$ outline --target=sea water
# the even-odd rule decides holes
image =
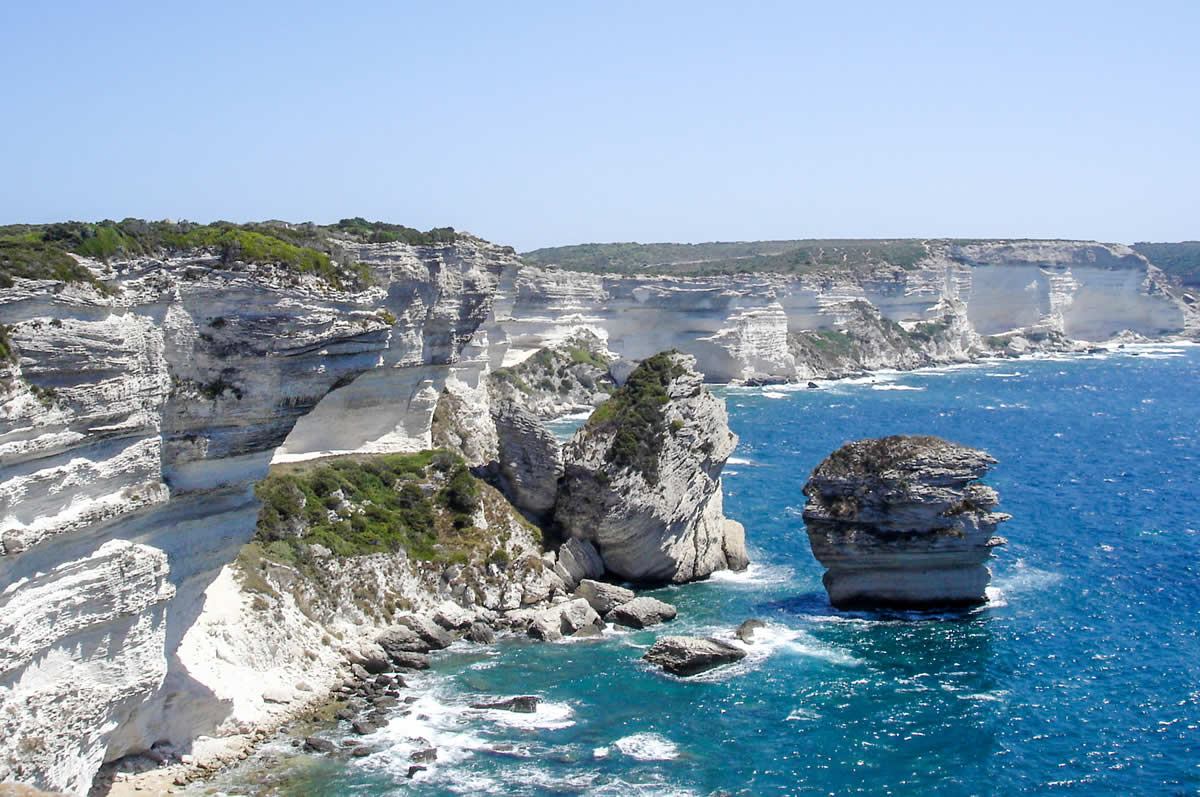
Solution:
[[[647,631],[612,630],[603,639],[544,644],[511,637],[485,649],[460,643],[437,657],[433,671],[409,679],[422,695],[408,714],[365,740],[380,751],[350,763],[315,757],[274,793],[299,795],[472,794],[706,795],[711,794],[1191,794],[1200,787],[1200,347],[1154,346],[1089,357],[996,362],[971,367],[878,375],[810,390],[781,387],[722,389],[740,444],[724,470],[725,512],[745,524],[753,562],[749,570],[651,593],[678,606],[679,620]],[[830,608],[803,528],[801,488],[813,467],[844,441],[900,433],[937,435],[990,452],[999,462],[986,479],[1013,518],[999,530],[1010,542],[995,556],[989,605],[972,611],[937,613],[842,612]],[[641,655],[661,633],[730,636],[735,625],[750,617],[768,622],[742,662],[695,678],[677,679],[641,662]],[[470,702],[520,694],[540,696],[536,714],[470,709]],[[438,760],[408,780],[409,754],[428,745],[438,748]]]

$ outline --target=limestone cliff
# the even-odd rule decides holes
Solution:
[[[441,385],[456,369],[472,370],[459,355],[489,316],[501,272],[516,265],[510,251],[463,235],[456,242],[427,246],[344,243],[371,274],[371,282],[349,290],[295,269],[234,260],[204,249],[165,255],[78,261],[107,284],[17,278],[0,295],[5,354],[0,381],[0,615],[22,626],[0,636],[0,779],[30,771],[39,785],[81,793],[101,763],[165,738],[183,740],[212,728],[225,708],[177,655],[203,604],[203,592],[253,532],[259,506],[251,489],[300,418],[316,410],[317,420],[287,441],[306,451],[428,449],[430,420]],[[85,596],[65,623],[60,595]],[[51,729],[36,736],[28,722]]]
[[[720,472],[737,440],[729,429],[723,402],[704,389],[693,358],[670,351],[644,360],[611,399],[600,407],[566,445],[555,518],[564,537],[591,541],[598,550],[607,571],[623,579],[645,583],[684,582],[702,578],[719,569],[743,569],[747,563],[742,526],[723,517]]]
[[[990,573],[985,565],[994,547],[1004,542],[993,534],[998,524],[1010,516],[990,511],[997,502],[996,491],[977,482],[995,460],[986,453],[934,437],[898,436],[847,443],[818,465],[802,490],[808,498],[803,515],[814,556],[828,569],[822,579],[833,604],[839,608],[878,607],[924,608],[983,603]]]
[[[1032,352],[1061,340],[1104,341],[1125,328],[1149,336],[1200,333],[1200,313],[1193,298],[1128,246],[1074,241],[995,241],[957,242],[930,240],[903,247],[905,258],[897,263],[873,254],[850,267],[838,256],[796,266],[790,272],[750,273],[758,261],[725,261],[732,273],[716,276],[701,263],[685,264],[698,275],[661,274],[648,264],[639,275],[582,273],[543,265],[522,267],[512,278],[513,290],[504,301],[503,325],[510,333],[512,359],[562,337],[574,325],[586,323],[604,334],[609,349],[621,358],[640,359],[671,347],[692,355],[708,381],[791,381],[881,367],[899,368],[992,355],[982,339],[1022,333]],[[795,340],[804,331],[855,335],[858,326],[868,335],[853,346],[865,359],[836,355],[831,362]],[[893,345],[878,321],[847,314],[847,307],[868,304],[883,321],[900,324],[913,345]]]

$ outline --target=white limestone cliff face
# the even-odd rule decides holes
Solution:
[[[808,499],[803,514],[813,554],[827,570],[822,579],[833,605],[839,608],[920,608],[965,606],[985,602],[990,573],[986,565],[993,548],[1005,542],[993,533],[1009,515],[990,511],[998,501],[995,491],[978,481],[995,461],[987,453],[933,437],[898,436],[847,443],[817,466],[802,490]]]
[[[496,624],[505,612],[542,605],[551,598],[565,598],[565,586],[542,555],[540,536],[488,487],[483,501],[473,520],[504,553],[504,565],[478,557],[461,564],[421,561],[401,551],[343,558],[322,551],[311,567],[287,565],[265,559],[228,565],[208,588],[206,610],[184,638],[178,658],[198,680],[211,686],[217,702],[224,707],[214,731],[219,735],[243,733],[286,716],[291,704],[306,701],[340,684],[346,676],[346,662],[404,613],[431,617],[440,612]],[[211,711],[212,703],[176,706],[179,711]]]
[[[251,489],[298,420],[366,372],[383,374],[329,402],[355,411],[323,415],[326,436],[313,432],[289,448],[303,456],[323,446],[396,450],[427,442],[435,398],[489,313],[502,270],[516,266],[510,251],[468,237],[452,245],[414,248],[403,244],[362,245],[354,254],[376,271],[375,285],[356,292],[336,290],[315,278],[283,269],[244,265],[228,269],[205,252],[162,260],[145,258],[88,266],[117,287],[111,295],[86,285],[22,280],[0,293],[0,319],[17,359],[0,365],[0,590],[7,607],[19,607],[21,622],[51,631],[37,646],[14,651],[0,671],[0,717],[23,712],[27,694],[57,706],[64,727],[90,727],[86,736],[47,735],[43,755],[54,767],[35,767],[35,784],[81,791],[101,763],[167,738],[185,739],[210,729],[225,708],[178,657],[179,644],[202,610],[204,591],[252,534],[259,506]],[[137,599],[121,597],[127,585],[120,577],[91,579],[85,629],[55,623],[56,603],[36,597],[62,588],[79,568],[100,570],[113,543],[133,544],[138,557],[162,557],[161,578],[133,581]],[[81,688],[63,661],[91,662],[79,639],[107,639],[112,685],[83,701],[69,698]],[[37,740],[23,728],[0,736],[0,781],[16,772]],[[144,632],[121,637],[115,630],[138,613],[153,615]]]
[[[627,416],[619,411],[606,422],[600,419],[603,407],[564,447],[564,476],[560,482],[555,518],[564,536],[594,543],[607,571],[623,579],[646,583],[685,582],[702,578],[719,569],[744,569],[747,564],[743,527],[723,516],[720,472],[738,440],[729,429],[724,403],[704,389],[693,357],[668,352],[638,366],[647,378],[661,384],[668,401],[661,407],[663,427],[630,429]],[[613,456],[614,445],[637,445],[631,464]],[[621,391],[628,391],[639,379],[636,372]],[[628,433],[633,438],[619,442]]]
[[[671,348],[693,355],[707,381],[788,381],[818,375],[796,358],[787,336],[806,330],[835,330],[844,325],[838,311],[852,301],[867,302],[886,319],[903,324],[936,323],[948,302],[959,300],[955,323],[964,343],[1020,330],[1054,332],[1075,340],[1102,341],[1126,328],[1149,336],[1197,328],[1199,311],[1184,302],[1159,271],[1126,246],[1072,241],[988,242],[966,245],[929,241],[929,255],[909,269],[883,265],[853,273],[695,277],[626,277],[576,273],[552,268],[522,267],[509,279],[517,288],[504,299],[505,314],[497,319],[514,340],[513,359],[565,335],[573,325],[585,323],[601,331],[611,351],[623,358],[640,359]],[[936,362],[956,361],[960,354],[943,335],[935,349],[925,352]],[[989,353],[986,349],[953,343],[972,357]],[[902,359],[870,367],[905,368]]]

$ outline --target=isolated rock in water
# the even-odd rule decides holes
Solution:
[[[994,490],[977,482],[995,461],[988,453],[929,436],[897,436],[847,443],[817,466],[803,490],[808,499],[803,515],[814,555],[828,570],[822,578],[832,603],[838,608],[871,607],[926,608],[974,605],[984,602],[990,574],[985,564],[993,548],[1005,541],[992,535],[998,524],[1011,516],[989,511],[998,501]]]
[[[672,605],[650,597],[638,597],[616,607],[606,615],[606,620],[614,624],[640,629],[661,623],[675,618],[677,614],[676,608]]]
[[[555,570],[569,589],[574,589],[584,579],[596,579],[604,575],[604,564],[597,549],[590,541],[579,538],[570,538],[560,547]]]
[[[643,657],[644,660],[660,665],[665,671],[682,676],[691,676],[742,659],[747,655],[745,651],[733,645],[716,639],[678,636],[669,636],[658,639]]]
[[[684,582],[702,578],[719,569],[742,569],[748,564],[742,526],[723,517],[720,472],[738,439],[729,429],[724,403],[704,388],[693,357],[666,351],[644,360],[607,402],[600,406],[564,448],[564,476],[560,482],[555,517],[565,536],[594,542],[607,571],[627,580],[648,583]]]
[[[748,619],[739,625],[734,634],[742,641],[748,643],[752,643],[756,630],[765,628],[766,624],[762,620],[754,619]]]
[[[480,702],[471,704],[471,708],[479,709],[502,710],[520,713],[536,713],[539,700],[537,696],[519,696],[493,702]]]
[[[615,607],[633,600],[636,596],[632,590],[620,586],[597,581],[590,579],[582,579],[573,597],[585,599],[594,610],[601,616],[608,614]]]

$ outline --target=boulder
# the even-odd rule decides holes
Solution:
[[[615,607],[633,600],[636,596],[632,590],[615,585],[588,579],[582,579],[572,597],[585,599],[594,610],[602,616],[607,614]]]
[[[430,663],[428,655],[420,653],[410,652],[402,652],[398,651],[391,654],[390,657],[394,665],[399,669],[424,670],[430,668]]]
[[[724,517],[720,472],[738,440],[729,428],[724,402],[705,389],[693,357],[675,352],[665,352],[643,360],[621,388],[597,410],[563,448],[564,474],[560,482],[554,518],[566,537],[591,541],[600,555],[606,572],[636,583],[680,583],[703,578],[719,569],[741,569],[747,565],[743,528]]]
[[[308,752],[330,754],[334,754],[337,750],[336,746],[332,741],[318,737],[313,736],[305,739],[303,745],[303,749]]]
[[[373,724],[364,720],[355,720],[351,722],[352,730],[359,735],[369,735],[377,731],[379,729]]]
[[[594,545],[588,540],[577,538],[570,538],[560,547],[555,569],[569,590],[574,590],[583,579],[596,579],[604,575],[604,563]]]
[[[408,625],[401,624],[389,627],[376,638],[377,643],[389,657],[394,659],[395,655],[399,653],[427,653],[431,648],[430,644],[424,638]]]
[[[660,665],[667,672],[681,676],[692,676],[711,669],[740,660],[746,656],[746,652],[735,646],[717,639],[677,636],[659,638],[643,657],[644,660]]]
[[[639,597],[618,606],[608,613],[605,618],[609,623],[640,629],[674,619],[677,614],[676,608],[672,605],[651,597]]]
[[[937,608],[976,605],[985,601],[990,574],[986,564],[994,548],[1005,541],[992,533],[1010,515],[989,511],[999,500],[994,490],[977,482],[995,461],[987,453],[932,436],[895,436],[846,443],[817,466],[803,490],[808,499],[803,515],[814,556],[827,570],[822,579],[833,605],[838,608]]]
[[[548,608],[538,613],[529,627],[528,635],[543,641],[556,641],[567,635],[571,635],[586,627],[602,628],[604,622],[584,598],[578,598]]]
[[[442,628],[448,631],[465,631],[476,621],[476,614],[450,601],[440,604],[433,617],[434,622]]]
[[[495,639],[494,633],[488,625],[479,621],[472,623],[466,635],[469,640],[478,644],[491,644]]]
[[[287,704],[292,702],[293,698],[293,691],[289,689],[276,687],[269,687],[263,691],[262,696],[263,701],[267,703],[282,704]]]
[[[492,702],[479,702],[470,704],[473,709],[503,710],[519,713],[535,713],[537,709],[539,698],[535,696],[519,696]]]
[[[427,651],[444,649],[452,644],[453,638],[439,625],[432,618],[415,615],[405,615],[395,619],[396,624],[410,628],[428,646]]]
[[[377,642],[365,641],[356,648],[351,649],[347,654],[347,658],[351,663],[361,666],[367,673],[378,674],[386,672],[392,668],[387,654]]]

